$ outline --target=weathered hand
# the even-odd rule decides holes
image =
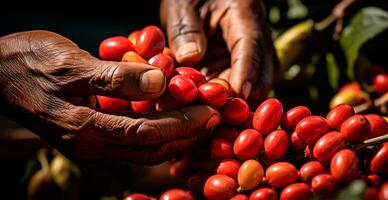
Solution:
[[[161,4],[161,18],[162,24],[166,27],[170,46],[175,55],[178,62],[187,65],[193,65],[198,64],[202,67],[201,71],[210,77],[220,76],[229,81],[234,92],[238,95],[245,98],[251,95],[249,99],[255,100],[265,98],[270,88],[272,83],[275,60],[275,55],[270,33],[270,29],[267,23],[264,6],[260,0],[210,0],[206,1],[194,0],[163,0]]]
[[[69,40],[57,34],[45,31],[32,31],[8,35],[0,38],[0,88],[1,92],[0,105],[1,112],[23,125],[38,135],[49,144],[53,146],[72,158],[81,159],[119,159],[148,164],[158,163],[184,153],[194,146],[209,128],[216,126],[220,120],[219,113],[210,107],[204,106],[189,107],[177,111],[156,113],[144,115],[127,113],[102,113],[94,109],[95,101],[95,94],[121,98],[137,100],[155,98],[162,94],[165,88],[165,78],[162,72],[153,66],[137,63],[125,63],[101,61],[82,50]]]

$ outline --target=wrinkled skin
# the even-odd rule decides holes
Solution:
[[[74,159],[120,159],[145,164],[155,164],[184,153],[195,146],[207,134],[204,130],[216,126],[220,120],[219,113],[207,106],[198,106],[185,108],[177,111],[135,115],[129,112],[113,113],[102,113],[95,109],[95,94],[128,99],[140,100],[154,98],[159,96],[164,92],[166,82],[164,76],[154,76],[149,80],[153,83],[151,90],[146,90],[140,84],[140,76],[147,71],[157,69],[149,65],[137,63],[124,63],[100,61],[78,47],[69,40],[57,34],[45,31],[29,31],[0,37],[0,88],[1,92],[0,105],[1,113],[20,123],[66,155]]]
[[[169,44],[178,62],[187,65],[191,65],[202,66],[201,71],[209,77],[214,77],[218,76],[227,80],[231,83],[232,91],[239,96],[249,100],[263,100],[266,96],[271,86],[276,62],[274,48],[271,39],[269,26],[266,20],[266,16],[263,3],[259,0],[210,0],[206,1],[194,0],[163,0],[160,9],[162,25],[166,26]]]

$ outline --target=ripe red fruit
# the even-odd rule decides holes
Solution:
[[[348,104],[340,104],[335,107],[327,114],[326,119],[327,123],[331,129],[338,131],[340,130],[341,126],[346,119],[347,121],[347,119],[355,114],[354,110],[352,106]]]
[[[193,200],[195,199],[192,194],[188,191],[186,191],[182,189],[177,188],[173,188],[166,191],[160,196],[159,200]]]
[[[163,54],[172,58],[173,59],[175,59],[175,57],[172,51],[169,47],[164,47],[163,52],[162,50],[162,54]]]
[[[374,77],[373,81],[373,85],[376,91],[379,95],[382,95],[388,92],[388,73],[384,73],[386,74],[379,74]]]
[[[230,94],[230,86],[229,82],[224,79],[220,78],[213,78],[211,79],[207,82],[222,84],[220,85],[224,86],[227,91],[228,94]]]
[[[151,198],[144,194],[140,193],[133,193],[123,198],[125,199],[122,200],[151,200]]]
[[[238,158],[243,161],[250,159],[254,159],[254,158],[258,157],[263,145],[263,140],[262,136],[259,132],[254,129],[248,129],[241,132],[235,141],[233,147],[233,151],[237,158]]]
[[[156,105],[156,110],[159,111],[169,111],[178,109],[181,105],[180,102],[179,102],[174,98],[167,92],[163,92],[165,93],[160,97],[159,98]]]
[[[235,97],[231,97],[227,99],[226,103],[222,106],[220,110],[222,121],[224,123],[228,125],[237,125],[242,123],[248,119],[249,113],[249,107],[248,105],[243,99]]]
[[[380,188],[379,196],[379,200],[384,200],[388,199],[388,181],[387,181],[385,182],[384,182],[382,186]]]
[[[259,188],[252,192],[250,196],[249,195],[249,200],[276,200],[278,199],[278,195],[276,191],[270,188],[265,188]]]
[[[201,85],[198,89],[198,98],[201,103],[211,106],[215,108],[219,108],[225,104],[228,98],[228,94],[226,89],[225,88],[225,87],[220,84],[216,83],[212,83],[208,82]]]
[[[146,60],[145,60],[139,55],[134,51],[129,51],[125,53],[122,57],[121,61],[124,62],[136,62],[141,63],[148,64]]]
[[[248,119],[239,126],[240,129],[242,130],[249,129],[253,129],[253,124],[252,124],[254,113],[253,111],[249,111]]]
[[[348,149],[344,149],[336,153],[332,159],[330,165],[330,170],[332,175],[337,181],[342,182],[347,182],[352,180],[357,177],[357,176],[359,169],[359,160],[357,156],[353,151]]]
[[[265,154],[269,159],[276,160],[280,158],[285,155],[288,149],[289,144],[289,140],[288,135],[285,131],[279,129],[274,131],[267,135],[264,141],[264,152]]]
[[[261,104],[256,110],[253,119],[253,127],[265,136],[277,128],[280,124],[282,120],[283,116],[283,107],[280,101],[276,99],[272,98],[268,99]]]
[[[302,141],[300,139],[297,135],[295,131],[291,134],[290,141],[291,139],[291,144],[292,148],[296,151],[302,150],[306,148],[307,144],[306,144]]]
[[[134,45],[136,45],[136,41],[141,31],[142,30],[134,30],[136,31],[131,32],[128,37],[128,40]]]
[[[227,140],[223,138],[217,138],[213,139],[210,145],[210,153],[213,159],[221,159],[232,158],[234,157],[233,152],[233,148],[231,143]]]
[[[371,131],[370,138],[372,138],[387,134],[388,134],[388,122],[382,117],[378,115],[374,114],[369,114],[364,116],[368,121],[370,123]]]
[[[367,187],[364,192],[364,199],[367,200],[374,200],[378,199],[378,189],[375,187]]]
[[[311,188],[314,193],[318,193],[329,194],[335,192],[338,186],[338,184],[337,182],[332,175],[328,174],[319,174],[312,179],[311,184]]]
[[[242,194],[238,194],[229,199],[232,200],[248,200],[248,197],[246,195]]]
[[[210,174],[206,173],[197,173],[189,178],[187,183],[188,187],[190,190],[194,195],[202,197],[204,195],[203,192],[205,191],[203,191],[206,180],[210,177]]]
[[[174,70],[173,75],[182,75],[193,80],[197,87],[201,86],[202,84],[206,83],[206,79],[204,75],[202,73],[195,69],[191,67],[179,67]]]
[[[314,144],[322,135],[326,134],[329,130],[329,128],[325,119],[319,116],[310,116],[301,120],[297,125],[295,130],[297,135],[304,143],[309,144]]]
[[[310,188],[307,184],[303,183],[295,183],[290,185],[289,185],[281,191],[280,198],[280,200],[307,200],[311,198],[312,194]]]
[[[376,187],[380,185],[381,181],[381,179],[379,175],[374,174],[370,174],[367,176],[368,184],[373,186]]]
[[[204,194],[206,198],[206,199],[213,200],[225,200],[230,198],[235,195],[237,187],[237,185],[235,181],[231,178],[225,175],[223,175],[218,174],[210,177],[207,180],[204,187]]]
[[[352,144],[358,144],[365,140],[370,136],[371,128],[369,122],[364,116],[360,115],[354,115],[346,120],[342,125],[340,131],[345,140],[346,141]]]
[[[307,145],[304,151],[304,153],[305,157],[310,159],[313,160],[316,158],[313,156],[313,145],[309,144],[311,145]]]
[[[162,52],[165,46],[165,38],[163,32],[157,27],[152,25],[146,27],[140,32],[136,41],[135,48],[136,52],[144,58],[148,59],[157,54]]]
[[[121,99],[108,97],[102,96],[97,96],[97,97],[101,110],[108,111],[115,111],[130,110],[131,106],[130,103],[131,103],[130,101]]]
[[[102,41],[99,47],[99,55],[102,60],[115,61],[121,61],[121,60],[123,56],[127,51],[131,51],[135,49],[134,48],[132,44],[126,37],[122,36],[115,36],[106,39]]]
[[[330,160],[334,155],[334,154],[343,149],[346,147],[345,141],[343,137],[339,132],[333,131],[326,134],[319,139],[315,144],[313,150],[313,156],[319,160],[321,162],[325,162],[330,161]]]
[[[262,166],[258,161],[251,159],[246,161],[241,165],[241,166],[238,172],[238,182],[239,186],[240,186],[238,190],[241,191],[250,190],[256,187],[260,184],[262,180],[264,175],[264,171]]]
[[[224,138],[228,140],[232,143],[234,143],[239,134],[239,133],[236,128],[232,127],[220,126],[218,126],[214,133],[215,138],[216,137],[220,137]]]
[[[197,97],[197,93],[198,91],[196,86],[194,82],[190,79],[184,76],[180,75],[175,75],[177,76],[172,77],[168,86],[169,91],[172,97],[179,101],[185,102],[189,102],[193,101]]]
[[[378,149],[376,149],[374,154],[372,157],[370,165],[370,169],[372,173],[380,174],[384,176],[388,175],[388,142],[384,142]]]
[[[324,173],[328,173],[327,172],[326,168],[319,162],[317,161],[311,161],[306,163],[300,168],[299,173],[302,180],[307,183],[310,183],[311,181],[316,175]]]
[[[291,164],[287,162],[277,162],[269,167],[266,171],[266,177],[270,185],[276,188],[282,188],[296,181],[299,177],[297,169]]]
[[[221,161],[216,170],[216,174],[223,174],[228,176],[232,178],[237,181],[237,178],[238,174],[241,164],[239,161],[232,159],[226,159]]]
[[[148,62],[151,65],[160,68],[164,73],[167,79],[170,78],[173,72],[174,68],[174,60],[169,56],[162,54],[157,54],[149,59]]]
[[[138,112],[149,112],[154,110],[155,108],[156,103],[155,100],[146,100],[142,101],[131,101],[131,107],[133,111]]]
[[[286,112],[283,118],[283,121],[282,128],[289,131],[294,130],[299,121],[300,121],[304,118],[311,115],[311,111],[306,107],[304,106],[299,106],[295,107]]]

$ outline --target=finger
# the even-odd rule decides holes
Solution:
[[[257,80],[260,70],[263,52],[262,43],[267,38],[264,38],[263,31],[266,27],[259,27],[259,23],[264,26],[263,19],[263,10],[258,9],[258,1],[252,0],[243,4],[237,2],[233,2],[233,6],[227,10],[224,16],[220,21],[220,25],[223,31],[223,35],[231,55],[231,71],[229,81],[233,92],[238,95],[246,99],[248,97],[253,85]]]
[[[142,100],[156,98],[162,94],[166,86],[166,79],[162,71],[155,67],[146,64],[130,62],[127,63],[121,62],[101,61],[96,59],[91,58],[86,60],[81,64],[83,65],[82,70],[72,73],[78,73],[82,75],[75,75],[77,76],[81,76],[80,81],[76,81],[63,87],[62,92],[74,95],[74,93],[79,93],[80,95],[93,94],[125,99],[138,100]]]
[[[189,1],[167,0],[163,0],[161,4],[161,15],[162,23],[166,25],[168,40],[171,48],[178,62],[185,65],[193,65],[198,63],[203,57],[206,51],[207,44],[203,29],[203,22],[199,16],[199,12],[200,0]]]

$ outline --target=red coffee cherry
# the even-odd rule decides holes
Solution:
[[[300,139],[297,135],[295,131],[291,134],[291,136],[290,141],[291,139],[291,144],[292,148],[296,151],[302,150],[306,148],[307,144],[306,144],[302,141]]]
[[[136,41],[141,31],[142,30],[134,30],[136,31],[131,32],[128,37],[128,40],[134,45],[136,45]]]
[[[179,101],[186,102],[190,102],[195,100],[197,96],[198,91],[196,86],[194,82],[190,79],[184,76],[180,75],[175,75],[177,76],[172,77],[168,86],[168,89],[172,97]]]
[[[155,110],[156,103],[155,100],[146,100],[142,101],[131,101],[131,107],[133,111],[141,113],[142,112],[149,112]]]
[[[254,113],[253,111],[249,111],[248,119],[239,126],[240,130],[251,129],[253,129],[253,124],[252,124]]]
[[[357,177],[359,169],[359,160],[357,156],[353,151],[348,149],[344,149],[336,153],[332,159],[330,165],[330,170],[332,175],[337,181],[342,182],[348,182],[352,180]]]
[[[103,96],[98,96],[97,94],[97,97],[101,110],[108,111],[115,111],[130,110],[131,108],[131,103],[130,101],[116,98],[107,97]]]
[[[253,119],[253,127],[265,136],[277,128],[280,124],[283,118],[283,107],[280,101],[276,99],[272,98],[268,99],[261,104],[256,110]]]
[[[208,81],[208,82],[212,83],[216,83],[220,84],[225,87],[226,91],[227,89],[228,96],[230,93],[230,86],[229,82],[224,79],[220,78],[213,78]]]
[[[364,192],[364,199],[367,200],[374,200],[378,199],[379,193],[378,189],[375,187],[367,187]]]
[[[144,58],[148,59],[157,54],[162,52],[165,46],[165,38],[163,32],[157,27],[152,25],[146,27],[140,32],[136,41],[135,48],[136,52]]]
[[[234,157],[233,152],[233,147],[231,143],[227,140],[223,138],[217,138],[213,139],[210,145],[210,153],[213,159],[223,159],[232,158]]]
[[[226,139],[232,143],[234,143],[236,139],[239,135],[239,133],[236,128],[232,127],[222,126],[218,126],[214,132],[214,136],[217,137],[221,137]]]
[[[250,196],[249,195],[249,200],[276,200],[278,199],[278,195],[276,191],[270,188],[269,188],[263,187],[265,188],[259,188],[252,192]]]
[[[216,174],[223,174],[228,176],[232,178],[237,181],[237,178],[239,170],[241,166],[241,162],[238,161],[233,159],[226,159],[221,161],[216,170]]]
[[[210,177],[207,180],[204,187],[204,194],[206,198],[206,199],[213,200],[225,200],[230,198],[234,196],[236,192],[237,186],[236,182],[231,178],[225,175],[223,175],[218,174]]]
[[[103,40],[99,46],[99,55],[102,60],[113,61],[121,61],[121,60],[123,56],[127,51],[131,51],[135,49],[134,48],[132,44],[126,37],[122,36],[114,36]]]
[[[338,183],[337,182],[332,175],[328,174],[319,174],[312,179],[311,184],[311,188],[314,193],[330,194],[334,192],[335,192],[338,187]]]
[[[283,121],[282,128],[289,131],[294,130],[296,126],[302,119],[311,115],[311,112],[307,107],[303,106],[298,106],[296,107],[295,107],[286,112],[286,113],[283,118]]]
[[[157,54],[149,59],[148,62],[151,65],[160,68],[164,73],[167,79],[170,78],[173,72],[174,68],[174,60],[169,56],[162,54]]]
[[[378,115],[374,114],[369,114],[364,116],[368,121],[370,123],[371,131],[370,138],[372,138],[387,134],[388,134],[388,122],[382,117]]]
[[[179,67],[174,70],[173,75],[182,75],[193,80],[197,87],[201,86],[202,84],[206,83],[206,79],[204,75],[202,73],[195,69],[191,67]]]
[[[274,187],[277,188],[282,188],[290,184],[296,182],[299,177],[298,172],[295,167],[291,164],[287,162],[277,162],[269,167],[266,171],[266,180],[267,178],[269,184]]]
[[[125,199],[122,200],[151,200],[151,198],[144,194],[140,193],[133,193],[123,198]]]
[[[347,121],[347,119],[355,114],[354,110],[352,106],[348,104],[340,104],[335,107],[327,114],[326,119],[327,123],[331,129],[338,131],[340,130],[341,126],[346,119]]]
[[[226,89],[225,88],[225,87],[220,84],[216,83],[209,83],[209,82],[201,85],[198,89],[198,98],[201,103],[211,106],[215,108],[219,108],[223,106],[226,102],[228,98],[228,94]]]
[[[246,195],[242,194],[238,194],[229,199],[232,200],[248,200],[248,197]]]
[[[147,64],[149,63],[134,51],[129,51],[127,52],[122,56],[121,61],[122,62],[135,62]]]
[[[258,157],[263,145],[263,141],[262,136],[259,132],[254,129],[248,129],[241,132],[234,143],[233,147],[233,151],[237,158],[238,158],[243,161],[250,159],[254,159],[254,158]]]
[[[382,186],[380,188],[379,196],[379,200],[384,200],[388,199],[388,181],[387,181],[385,182],[384,182]]]
[[[320,162],[316,161],[311,161],[306,163],[300,168],[299,173],[302,180],[307,183],[310,183],[312,179],[313,178],[317,175],[325,173],[327,173],[327,171],[326,169]]]
[[[352,144],[358,144],[367,139],[370,135],[371,130],[369,122],[364,116],[360,115],[354,115],[346,120],[342,125],[340,131],[345,140],[346,141]]]
[[[384,176],[388,175],[388,142],[384,142],[379,148],[375,150],[375,152],[372,157],[370,165],[370,169],[372,173],[374,173],[379,174]]]
[[[388,92],[388,73],[384,73],[386,74],[378,74],[378,75],[374,77],[373,81],[373,85],[376,91],[379,95],[382,95]]]
[[[160,196],[159,200],[193,200],[195,199],[192,194],[188,191],[186,191],[182,189],[177,188],[173,188],[166,191]]]
[[[203,197],[204,196],[203,191],[206,180],[210,177],[210,174],[208,173],[204,173],[200,172],[192,176],[188,179],[188,183],[187,184],[190,191],[195,195],[199,197]]]
[[[326,134],[319,139],[315,144],[313,150],[313,156],[319,160],[321,162],[325,162],[330,161],[330,160],[334,155],[334,154],[343,149],[346,147],[345,141],[343,137],[339,132],[333,131]]]
[[[308,116],[300,121],[297,125],[295,130],[297,135],[304,143],[309,144],[314,144],[322,135],[326,134],[329,130],[329,128],[325,119],[319,116]]]
[[[288,149],[289,144],[289,140],[288,135],[285,131],[279,129],[274,131],[267,135],[264,141],[264,152],[265,154],[269,159],[276,160],[280,158],[285,155]]]
[[[238,177],[239,191],[242,191],[254,189],[256,187],[260,184],[262,180],[264,175],[264,171],[262,166],[258,161],[251,159],[246,161],[241,165],[241,166],[238,172]]]
[[[294,183],[290,185],[289,185],[281,191],[280,198],[280,200],[306,200],[310,199],[312,195],[310,187],[307,184],[303,183]]]
[[[234,97],[229,97],[226,102],[220,109],[221,116],[222,120],[223,123],[227,125],[237,125],[242,123],[248,119],[249,113],[249,107],[248,105],[243,99]]]

